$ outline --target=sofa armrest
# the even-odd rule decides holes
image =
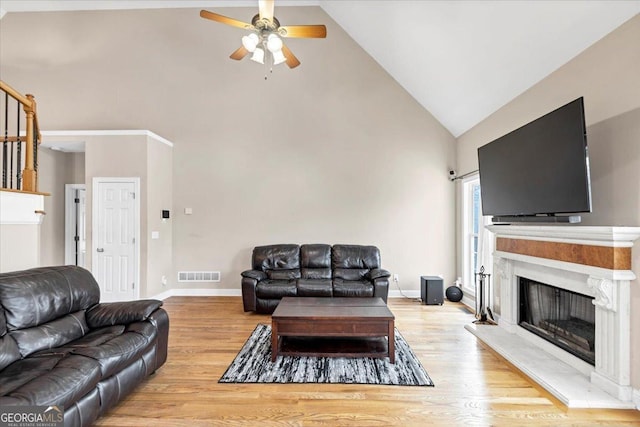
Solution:
[[[108,326],[119,325],[126,325],[135,322],[147,320],[148,317],[163,304],[160,300],[139,300],[137,301],[105,303],[100,303],[87,310],[85,314],[87,323],[91,329]]]
[[[263,280],[267,278],[267,274],[265,272],[256,270],[247,270],[241,273],[242,277],[253,279],[257,281],[259,281]]]
[[[167,359],[168,348],[169,318],[167,312],[163,309],[157,309],[148,317],[148,321],[152,323],[156,328],[158,333],[156,353],[156,360],[154,370],[156,370],[165,363]]]
[[[254,278],[248,277],[242,277],[241,284],[241,289],[243,300],[243,307],[245,312],[256,311],[257,307],[256,287],[259,281]]]
[[[367,276],[369,280],[374,280],[380,278],[387,278],[391,276],[390,272],[384,269],[383,269],[378,268],[370,270],[367,274]]]
[[[374,297],[380,297],[386,304],[387,300],[389,291],[389,282],[388,277],[381,277],[373,280],[374,290]]]

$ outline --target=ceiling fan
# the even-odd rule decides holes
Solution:
[[[265,54],[270,54],[274,65],[284,62],[291,68],[297,67],[301,63],[287,46],[283,43],[282,38],[326,38],[326,27],[322,25],[305,25],[281,26],[279,21],[274,15],[274,0],[259,0],[259,13],[252,18],[251,23],[244,22],[205,10],[201,10],[200,17],[252,31],[249,35],[242,37],[242,46],[232,53],[229,57],[235,60],[240,60],[252,52],[251,60],[264,64]]]

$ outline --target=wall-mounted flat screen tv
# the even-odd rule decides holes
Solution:
[[[483,215],[494,215],[494,222],[530,221],[579,222],[579,216],[562,216],[555,218],[559,214],[591,212],[591,199],[589,165],[583,98],[581,97],[489,143],[478,149],[479,172]]]

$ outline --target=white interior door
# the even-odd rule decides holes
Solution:
[[[94,178],[93,187],[93,226],[92,239],[93,253],[92,271],[101,289],[101,300],[106,302],[134,300],[138,298],[138,269],[139,251],[138,247],[139,219],[139,205],[137,196],[139,185],[139,178]]]

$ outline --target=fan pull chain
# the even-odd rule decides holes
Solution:
[[[268,78],[268,74],[274,74],[273,73],[273,67],[274,63],[273,62],[274,60],[272,55],[267,55],[269,56],[271,60],[271,64],[267,64],[267,62],[265,62],[265,66],[268,66],[269,68],[269,73],[265,73],[265,78],[264,76],[265,82]]]
[[[265,75],[264,79],[266,80],[268,79],[268,75],[273,73],[273,70],[272,65],[269,70],[269,73],[266,73],[265,71]]]

